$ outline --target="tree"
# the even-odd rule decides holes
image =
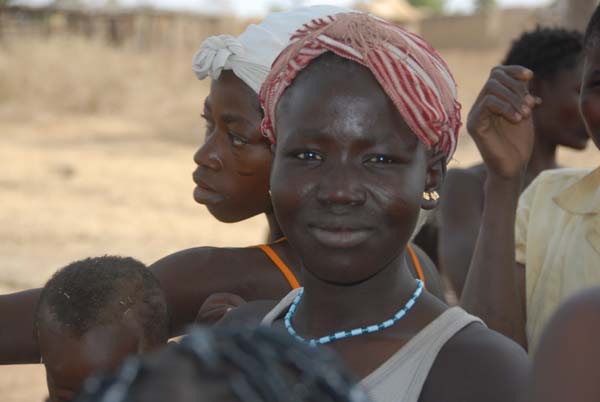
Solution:
[[[476,11],[481,12],[486,12],[495,9],[497,6],[497,1],[495,0],[475,0],[475,7]]]
[[[435,14],[443,14],[446,0],[407,0],[411,5],[417,8],[426,10],[431,12]]]

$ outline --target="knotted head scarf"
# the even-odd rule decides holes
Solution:
[[[252,24],[237,38],[230,35],[220,35],[207,38],[203,43],[193,59],[193,70],[200,80],[207,78],[218,79],[223,70],[230,70],[241,80],[258,94],[262,84],[269,73],[272,64],[276,57],[289,43],[290,38],[299,27],[313,19],[335,14],[351,12],[350,9],[332,6],[313,6],[293,9],[289,11],[270,14],[258,25]]]
[[[370,70],[413,132],[428,148],[443,152],[449,162],[456,148],[460,123],[460,105],[457,99],[456,83],[443,59],[424,39],[400,27],[376,17],[362,13],[345,13],[315,19],[307,23],[292,36],[290,45],[284,49],[275,61],[269,74],[260,91],[260,98],[265,114],[261,129],[273,144],[276,140],[274,131],[276,107],[286,88],[291,85],[298,73],[320,55],[330,52],[363,65]]]

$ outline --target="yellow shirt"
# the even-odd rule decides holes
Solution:
[[[526,329],[530,353],[534,352],[545,325],[560,303],[574,293],[585,288],[600,284],[600,168],[594,170],[586,169],[559,169],[544,172],[528,187],[519,200],[516,224],[516,261],[526,266],[526,290],[527,318]]]

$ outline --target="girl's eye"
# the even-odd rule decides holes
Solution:
[[[228,136],[229,136],[231,141],[234,146],[242,146],[247,144],[249,142],[248,141],[241,137],[231,132],[228,132]]]
[[[391,164],[395,162],[396,161],[392,158],[384,155],[376,155],[367,159],[368,164],[369,163],[386,164]]]
[[[306,151],[300,153],[296,155],[297,158],[302,160],[321,161],[323,160],[322,156],[318,153],[313,151]]]

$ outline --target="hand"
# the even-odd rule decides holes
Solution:
[[[197,324],[212,325],[216,323],[231,310],[247,302],[238,295],[227,293],[216,293],[209,296],[202,305],[199,311],[195,321]]]
[[[481,154],[489,173],[504,178],[513,178],[520,177],[524,172],[531,156],[534,140],[534,130],[531,114],[534,107],[539,104],[542,100],[529,94],[528,84],[533,77],[533,72],[526,68],[519,66],[498,66],[492,69],[490,76],[480,93],[468,116],[467,129],[474,140]]]

